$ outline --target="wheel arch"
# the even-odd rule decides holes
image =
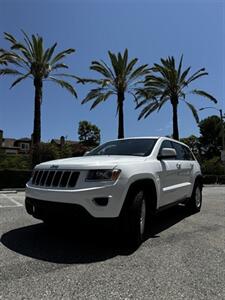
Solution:
[[[153,179],[151,178],[141,178],[143,179],[138,179],[131,183],[126,194],[125,200],[122,207],[121,212],[120,214],[124,214],[127,210],[131,202],[131,198],[135,191],[142,189],[145,191],[147,198],[146,204],[147,206],[147,211],[151,213],[155,213],[157,209],[157,190],[156,185]]]

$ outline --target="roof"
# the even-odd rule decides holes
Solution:
[[[24,138],[16,139],[17,142],[31,142],[31,139],[26,137],[22,137]]]

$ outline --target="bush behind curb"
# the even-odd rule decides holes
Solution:
[[[225,184],[225,175],[203,175],[203,183],[206,184]]]
[[[0,189],[11,188],[25,188],[26,183],[27,183],[31,176],[32,172],[31,170],[25,170],[7,169],[4,169],[0,170]]]

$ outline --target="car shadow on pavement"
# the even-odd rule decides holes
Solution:
[[[177,205],[161,212],[154,217],[150,225],[150,227],[146,235],[146,239],[153,238],[158,238],[160,237],[160,233],[175,225],[183,220],[188,217],[192,215],[192,213],[188,211],[184,205]]]
[[[36,259],[55,263],[68,264],[77,264],[98,262],[106,260],[119,255],[131,255],[136,249],[123,246],[118,241],[116,230],[112,226],[95,224],[82,224],[72,224],[64,226],[49,227],[42,223],[40,223],[23,227],[12,230],[2,235],[1,241],[4,246],[17,253]],[[184,207],[175,207],[168,210],[155,217],[152,223],[151,230],[147,234],[146,240],[150,238],[160,238],[160,232],[161,232],[167,229],[189,216]]]

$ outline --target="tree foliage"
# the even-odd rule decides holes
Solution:
[[[109,57],[110,61],[110,65],[103,61],[92,61],[90,69],[96,72],[100,75],[100,78],[94,79],[83,79],[83,83],[89,83],[94,84],[97,86],[91,89],[87,96],[83,99],[82,104],[92,101],[91,110],[101,103],[102,103],[112,96],[116,97],[117,104],[118,122],[118,138],[124,138],[124,125],[123,104],[125,97],[126,93],[130,95],[136,100],[135,92],[137,88],[142,86],[143,82],[143,77],[149,73],[149,69],[147,64],[136,67],[135,66],[138,61],[137,57],[129,61],[128,56],[128,50],[126,49],[123,54],[119,53],[115,54],[109,51],[108,52]]]
[[[201,164],[201,169],[203,174],[216,175],[225,175],[224,165],[222,163],[220,159],[220,156],[213,156],[213,157],[207,160],[204,160]]]
[[[218,156],[220,155],[220,151],[222,148],[221,124],[221,121],[219,117],[215,115],[213,115],[203,120],[199,123],[199,127],[201,136],[200,136],[199,140],[204,150],[206,159],[210,159],[214,157],[214,156]],[[224,131],[225,129],[225,122],[224,124]]]
[[[84,120],[79,122],[79,126],[78,131],[79,139],[83,145],[93,147],[98,146],[100,143],[100,129],[95,125],[89,122]]]
[[[192,94],[203,97],[215,103],[218,101],[213,96],[202,90],[197,89],[189,90],[187,89],[191,83],[201,77],[208,75],[208,74],[203,67],[189,76],[191,66],[183,70],[183,56],[182,56],[177,67],[173,56],[165,59],[161,59],[161,64],[155,64],[151,69],[151,74],[146,76],[144,87],[138,89],[137,94],[139,101],[137,108],[141,107],[142,108],[139,119],[148,117],[153,111],[159,111],[166,103],[170,102],[173,109],[173,136],[175,139],[179,139],[178,119],[177,109],[180,102],[181,101],[185,103],[191,111],[196,121],[199,122],[199,119],[197,111],[193,104],[188,101],[188,95]]]
[[[2,68],[0,72],[1,75],[14,75],[18,76],[16,80],[12,83],[11,87],[13,87],[17,84],[23,80],[27,78],[31,78],[41,80],[47,80],[51,81],[64,88],[68,90],[72,95],[77,96],[76,92],[73,86],[62,78],[80,80],[77,76],[71,74],[65,73],[57,73],[61,69],[68,69],[68,67],[62,60],[66,58],[66,56],[76,51],[72,48],[67,49],[56,54],[54,54],[57,44],[57,43],[48,48],[45,48],[43,38],[37,34],[30,37],[22,30],[24,41],[19,41],[12,35],[8,33],[4,33],[5,38],[10,44],[10,50],[1,49],[2,51],[1,56],[6,62],[13,67],[7,68]]]
[[[31,161],[29,156],[25,155],[12,155],[14,154],[8,155],[4,153],[2,151],[0,154],[0,169],[14,169],[29,170],[31,167]]]
[[[67,70],[68,66],[64,63],[64,59],[69,55],[75,52],[75,49],[71,48],[62,51],[55,54],[55,50],[57,46],[57,42],[49,48],[45,48],[43,38],[37,34],[29,36],[23,31],[23,41],[18,41],[12,34],[4,32],[5,39],[10,43],[10,50],[1,49],[0,56],[1,60],[7,64],[4,68],[0,68],[0,75],[12,75],[16,76],[16,80],[13,81],[11,88],[22,82],[23,80],[32,79],[35,90],[35,94],[33,138],[33,143],[35,146],[39,144],[41,140],[41,110],[43,82],[49,81],[65,89],[75,97],[77,97],[77,94],[72,83],[67,80],[79,80],[79,78],[66,72],[61,72],[61,70]]]

